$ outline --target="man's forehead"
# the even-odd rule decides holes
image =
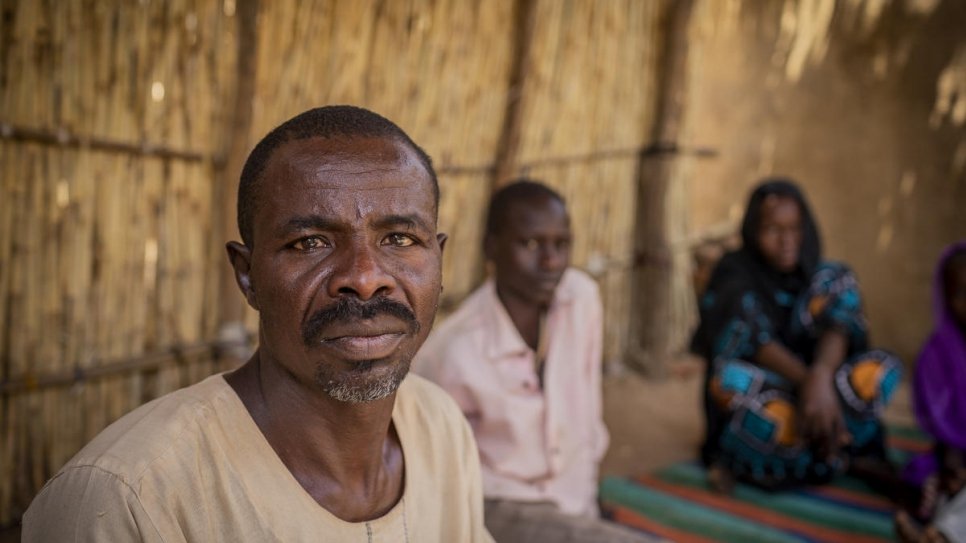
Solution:
[[[432,177],[414,150],[408,145],[396,139],[379,137],[356,137],[326,138],[316,137],[290,141],[280,146],[273,155],[263,175],[263,185],[267,185],[269,193],[287,192],[293,189],[299,190],[332,188],[342,190],[367,190],[365,181],[379,180],[382,189],[398,188],[416,191],[426,190],[435,195]]]
[[[326,138],[316,137],[292,140],[280,145],[271,158],[268,169],[277,168],[298,171],[334,171],[363,172],[369,169],[397,169],[409,167],[421,167],[421,163],[413,150],[397,139],[385,137],[370,137],[344,136]]]
[[[387,138],[313,138],[288,142],[279,148],[264,174],[261,191],[262,199],[259,215],[273,223],[286,223],[289,217],[324,214],[332,219],[342,215],[342,220],[365,218],[373,219],[383,215],[413,215],[421,217],[421,222],[435,224],[436,206],[431,177],[413,151],[406,145]]]
[[[560,218],[569,223],[569,215],[565,205],[557,199],[547,196],[516,200],[509,203],[505,221],[509,226],[530,225],[534,223]]]

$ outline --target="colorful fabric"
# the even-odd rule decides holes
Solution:
[[[863,314],[857,280],[847,267],[840,263],[824,262],[817,267],[809,284],[799,294],[775,288],[771,304],[789,319],[777,324],[758,290],[747,290],[740,296],[739,303],[712,342],[706,392],[708,433],[702,455],[707,463],[720,462],[738,476],[770,487],[827,480],[845,467],[841,460],[831,463],[820,461],[805,447],[795,427],[797,415],[797,398],[793,385],[781,376],[750,362],[762,345],[778,340],[808,363],[823,331],[835,329],[845,332],[849,339],[849,360],[836,371],[835,383],[852,441],[848,454],[882,454],[882,431],[878,415],[891,396],[901,377],[901,364],[895,356],[883,351],[861,351],[867,344],[867,324]],[[720,303],[718,291],[712,288],[703,296],[703,309]]]
[[[726,496],[708,489],[706,470],[698,462],[682,462],[651,474],[629,477],[608,477],[602,482],[600,492],[602,511],[611,519],[650,534],[680,543],[737,543],[752,542],[799,543],[805,542],[880,543],[894,540],[893,516],[895,507],[861,481],[849,476],[841,476],[822,486],[807,486],[780,492],[771,492],[740,482],[732,495]],[[928,437],[913,427],[889,427],[888,454],[895,461],[901,461],[929,447]]]
[[[947,260],[957,251],[966,251],[966,241],[961,241],[949,247],[944,253],[935,272],[933,304],[937,326],[924,348],[917,362],[914,381],[915,411],[922,427],[937,440],[960,449],[966,449],[966,370],[966,338],[946,305],[942,274]]]
[[[913,381],[913,395],[915,412],[920,424],[936,441],[961,450],[966,450],[966,371],[966,338],[948,308],[945,299],[943,271],[947,262],[955,253],[966,250],[966,239],[948,246],[940,258],[933,279],[933,305],[935,328],[925,345],[917,361]],[[936,461],[933,455],[926,455],[918,459],[907,468],[907,477],[914,482],[920,483],[937,469]]]
[[[828,481],[845,467],[840,457],[831,462],[819,460],[805,444],[797,430],[796,398],[791,384],[777,374],[750,363],[738,360],[719,361],[710,388],[713,401],[728,418],[719,436],[717,459],[732,470],[737,476],[771,487],[808,482],[816,483]],[[900,361],[885,351],[871,351],[852,358],[839,368],[835,376],[836,388],[843,406],[844,417],[852,439],[851,448],[856,451],[864,450],[882,437],[879,415],[898,384],[900,373]]]

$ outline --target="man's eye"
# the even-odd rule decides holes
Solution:
[[[538,250],[539,246],[539,242],[535,239],[528,239],[522,240],[522,246],[529,251],[534,251]]]
[[[397,247],[406,247],[411,246],[416,242],[411,236],[404,234],[395,233],[387,236],[384,241],[383,245],[389,245]]]
[[[299,240],[292,244],[292,248],[302,251],[323,248],[328,246],[327,240],[319,236],[310,236]]]

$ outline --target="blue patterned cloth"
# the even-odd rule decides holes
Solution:
[[[711,356],[706,391],[709,430],[704,452],[706,462],[712,461],[726,467],[739,477],[769,487],[777,487],[828,480],[845,468],[847,456],[867,453],[883,454],[883,430],[879,418],[882,409],[892,396],[901,376],[901,363],[893,354],[879,350],[867,350],[867,325],[855,276],[845,265],[830,262],[820,264],[800,296],[776,289],[772,302],[777,311],[767,312],[761,291],[749,290],[740,295],[732,313],[711,343]],[[821,461],[803,441],[797,429],[798,403],[795,387],[783,377],[751,362],[760,347],[777,340],[809,363],[821,334],[829,328],[843,331],[849,339],[849,358],[835,373],[835,385],[852,442],[842,457]],[[718,292],[710,291],[702,299],[702,310],[720,302]],[[777,327],[773,319],[776,314],[786,316],[788,321]]]

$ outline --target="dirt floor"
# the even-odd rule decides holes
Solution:
[[[649,471],[686,459],[694,458],[702,437],[703,427],[700,398],[701,377],[698,370],[672,374],[660,381],[646,379],[628,371],[622,375],[606,377],[604,381],[604,419],[610,433],[610,447],[601,467],[601,475],[630,475]]]

